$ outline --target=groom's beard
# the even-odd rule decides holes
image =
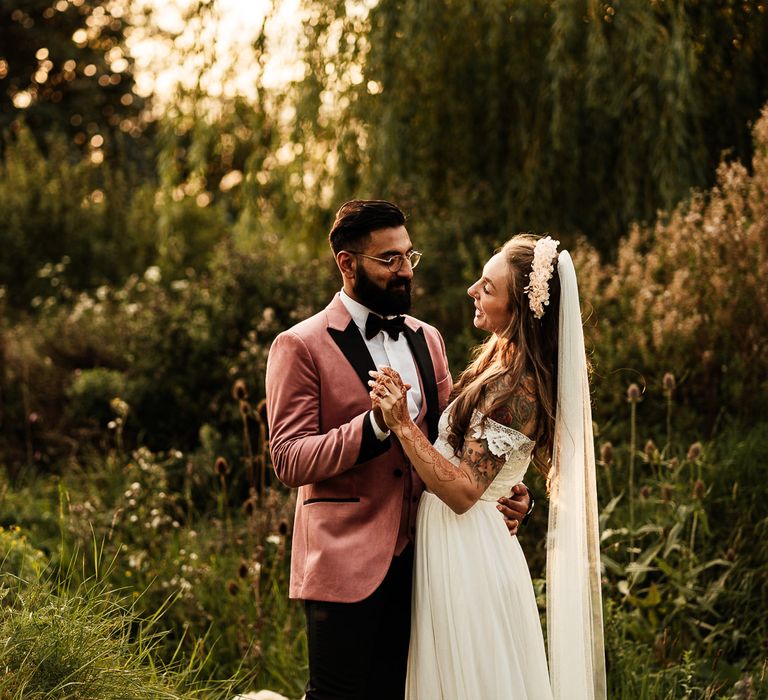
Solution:
[[[396,278],[388,282],[385,288],[378,287],[367,275],[362,267],[358,265],[353,289],[358,300],[369,309],[383,316],[388,316],[406,313],[411,309],[411,279]]]

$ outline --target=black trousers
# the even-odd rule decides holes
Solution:
[[[306,700],[403,700],[410,630],[410,613],[413,563],[413,545],[409,544],[401,555],[394,558],[382,583],[368,598],[356,603],[340,603],[306,600],[305,605],[307,624],[309,663],[309,681],[306,687]]]

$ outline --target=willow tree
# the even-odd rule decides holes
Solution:
[[[669,208],[695,185],[706,185],[724,148],[749,161],[749,123],[768,96],[768,16],[762,3],[626,0],[622,2],[494,0],[490,2],[382,0],[364,17],[351,4],[308,2],[307,50],[314,95],[330,91],[336,98],[335,144],[340,158],[338,194],[359,190],[399,193],[430,213],[444,211],[495,237],[520,228],[585,234],[608,249],[633,221],[653,218],[658,208]]]
[[[333,155],[334,204],[352,195],[393,197],[412,213],[411,229],[427,252],[419,276],[425,296],[420,308],[450,332],[469,324],[454,312],[463,287],[492,247],[517,230],[551,231],[568,241],[580,233],[605,252],[611,252],[632,221],[649,221],[687,196],[692,186],[710,185],[723,149],[750,162],[749,124],[768,97],[768,14],[764,4],[719,0],[617,0],[611,3],[594,0],[489,0],[485,2],[381,0],[365,13],[359,3],[306,1],[305,54],[309,73],[303,84],[299,122]]]

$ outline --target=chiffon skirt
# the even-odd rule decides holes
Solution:
[[[528,566],[516,537],[510,536],[494,501],[479,501],[463,515],[457,515],[431,492],[424,492],[418,506],[411,632],[406,689],[407,700],[552,700],[541,625]]]

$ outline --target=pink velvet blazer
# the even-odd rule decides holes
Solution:
[[[270,350],[266,374],[267,411],[270,431],[270,450],[276,474],[283,483],[298,490],[292,549],[290,598],[343,602],[357,602],[371,594],[383,579],[393,555],[401,519],[405,481],[402,470],[411,469],[395,437],[379,442],[369,421],[368,371],[376,368],[359,331],[337,294],[326,309],[277,336]],[[452,384],[443,342],[438,330],[408,315],[406,335],[418,368],[425,405],[417,422],[432,442],[436,439],[438,418],[446,405]],[[413,495],[419,496],[424,484],[413,470]]]

